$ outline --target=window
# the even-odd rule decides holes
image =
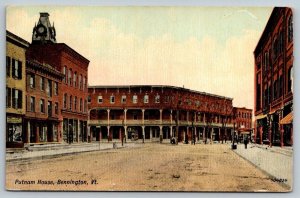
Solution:
[[[80,73],[79,78],[78,82],[79,80],[79,89],[82,90],[82,75]]]
[[[76,87],[77,85],[77,74],[78,73],[74,72],[73,81],[73,86]]]
[[[82,112],[82,98],[80,98],[80,112]]]
[[[146,95],[144,97],[144,103],[149,103],[149,97],[150,96]]]
[[[98,102],[99,104],[103,103],[103,97],[102,96],[98,96]]]
[[[29,77],[29,84],[30,88],[35,88],[35,78],[34,74],[30,74]]]
[[[22,91],[16,89],[12,89],[12,108],[19,109],[23,108],[22,107]]]
[[[135,105],[136,104],[138,99],[137,95],[133,95],[132,101]]]
[[[126,95],[122,95],[121,100],[122,105],[123,104],[126,103]]]
[[[22,62],[14,59],[12,59],[12,77],[19,79],[22,79]]]
[[[65,65],[63,68],[64,79],[63,80],[64,83],[67,83],[68,77],[67,72],[67,68]]]
[[[115,96],[111,95],[113,96],[110,96],[110,102],[112,105],[115,101]]]
[[[160,103],[160,95],[156,95],[155,98],[155,103]]]
[[[72,95],[70,96],[69,105],[69,110],[72,110]]]
[[[30,110],[31,112],[35,112],[35,97],[30,97]]]
[[[164,101],[165,103],[169,103],[170,101],[170,96],[165,96],[164,98],[165,100]]]
[[[77,97],[75,95],[74,100],[74,109],[76,112],[77,108]]]
[[[44,84],[45,86],[45,81],[44,77],[40,77],[40,89],[44,91],[45,89]]]
[[[68,85],[72,86],[72,71],[73,70],[69,69],[68,74]]]
[[[48,101],[48,116],[51,117],[52,115],[52,102],[50,101]]]
[[[9,76],[10,76],[10,70],[11,60],[9,56],[6,56],[6,75]]]
[[[40,111],[41,113],[45,113],[45,103],[44,99],[41,99],[40,102]]]
[[[54,94],[57,95],[58,95],[58,82],[54,82]]]
[[[279,96],[280,98],[283,94],[283,81],[282,74],[279,78]]]
[[[47,95],[50,97],[52,97],[52,81],[50,80],[48,80],[47,89]]]
[[[63,99],[63,108],[66,109],[67,107],[67,93],[65,93]]]
[[[6,91],[6,107],[11,107],[11,88],[8,88],[7,86]]]
[[[83,90],[85,90],[86,83],[86,79],[87,78],[83,77]]]
[[[91,101],[91,97],[92,96],[88,95],[88,103],[92,102]]]
[[[138,118],[136,113],[134,114],[133,115],[133,119],[136,120],[138,119],[136,118]]]
[[[291,42],[293,39],[293,18],[291,15],[288,20],[288,42]]]
[[[55,102],[55,114],[58,114],[58,102]]]

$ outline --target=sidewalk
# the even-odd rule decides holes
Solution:
[[[249,144],[247,149],[245,149],[244,144],[238,144],[237,149],[233,151],[257,167],[271,176],[271,178],[275,180],[274,182],[277,182],[292,187],[293,183],[293,149],[288,147],[287,148],[273,147],[271,148],[265,145]]]
[[[82,143],[66,144],[62,144],[56,145],[58,144],[38,145],[30,146],[26,149],[6,149],[6,161],[23,160],[32,159],[47,158],[54,157],[71,154],[86,152],[102,150],[114,149],[113,146],[113,142],[105,143],[101,142],[100,145],[97,141],[97,143]],[[141,146],[141,145],[133,143],[128,143],[121,145],[121,143],[116,143],[115,149],[121,148],[132,147],[136,147]]]

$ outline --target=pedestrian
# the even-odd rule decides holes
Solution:
[[[247,137],[244,139],[245,149],[247,149],[248,139]]]

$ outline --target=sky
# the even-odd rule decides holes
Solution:
[[[51,7],[47,6],[33,7],[7,7],[6,24],[6,29],[30,42],[32,37],[32,29],[38,21],[40,12],[48,12],[50,16],[50,22],[56,27],[56,38],[58,43],[65,43],[91,61],[88,70],[88,85],[166,85],[177,86],[233,98],[233,105],[239,107],[254,108],[254,59],[253,52],[269,18],[273,8],[269,7],[98,7],[94,6],[84,7]]]

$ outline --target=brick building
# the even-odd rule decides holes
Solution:
[[[275,144],[283,146],[293,144],[293,89],[292,91],[293,83],[293,17],[291,8],[276,7],[273,10],[254,52],[255,64],[255,110],[255,138],[257,143],[265,143],[271,146]]]
[[[26,53],[27,59],[36,62],[41,63],[44,65],[51,65],[54,69],[63,74],[62,84],[58,88],[58,100],[62,103],[58,105],[62,112],[57,115],[62,115],[58,118],[61,123],[62,121],[61,128],[57,131],[62,131],[62,140],[66,142],[78,142],[87,141],[88,134],[87,133],[87,121],[88,117],[87,110],[87,101],[88,91],[87,87],[88,77],[87,73],[89,62],[88,60],[73,49],[64,43],[56,43],[56,31],[54,25],[51,26],[48,13],[40,13],[40,17],[38,23],[33,27],[32,43]]]
[[[25,124],[25,143],[30,143],[60,142],[62,138],[61,131],[61,127],[62,123],[60,119],[61,115],[61,103],[59,95],[61,91],[61,83],[63,78],[63,74],[50,65],[31,60],[26,60],[26,102],[26,112],[24,126]]]
[[[22,147],[24,143],[23,122],[24,117],[25,113],[25,93],[26,89],[25,66],[25,50],[29,47],[29,43],[23,39],[8,31],[6,31],[6,124],[7,122],[6,131],[6,139],[7,147]]]
[[[233,110],[234,118],[235,120],[236,130],[238,134],[240,140],[244,139],[245,137],[250,138],[251,138],[252,128],[252,109],[248,109],[244,107],[234,107]]]
[[[112,140],[120,142],[123,138],[128,141],[134,140],[143,141],[162,141],[176,136],[178,130],[178,141],[190,140],[195,139],[196,141],[210,139],[219,141],[223,139],[231,139],[231,135],[233,127],[231,116],[232,112],[232,98],[229,98],[182,88],[170,86],[137,86],[89,86],[89,97],[88,101],[89,109],[89,121],[88,125],[91,132],[91,141],[108,141]]]

